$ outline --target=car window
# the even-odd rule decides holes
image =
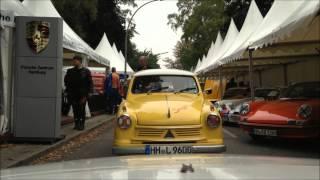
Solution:
[[[295,85],[294,85],[288,88],[287,93],[286,91],[285,97],[290,98],[320,98],[320,83],[300,83]]]
[[[153,76],[148,76],[136,77],[134,80],[132,88],[132,93],[136,94],[147,93],[167,92],[171,92],[178,93],[176,92],[190,93],[194,94],[199,92],[198,89],[197,84],[194,78],[193,77],[185,76],[163,76],[155,75]]]

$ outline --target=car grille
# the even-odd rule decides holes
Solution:
[[[173,131],[176,136],[181,137],[186,137],[195,136],[199,136],[200,134],[200,129],[197,129],[191,128],[189,129],[177,129]]]
[[[199,128],[184,128],[180,129],[171,129],[170,130],[174,136],[174,138],[178,138],[199,136],[201,135],[200,130]],[[139,137],[156,137],[163,138],[168,131],[169,129],[137,129],[137,134],[135,134]]]
[[[137,136],[142,137],[162,137],[166,131],[167,130],[161,129],[141,129],[137,130]]]

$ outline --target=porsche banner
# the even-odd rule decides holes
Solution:
[[[61,106],[62,75],[63,41],[63,24],[61,18],[37,17],[20,17],[16,17],[15,50],[14,77],[14,100],[13,133],[16,138],[29,138],[36,139],[40,141],[49,141],[56,139],[60,136]]]

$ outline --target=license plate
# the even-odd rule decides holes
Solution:
[[[145,148],[145,154],[151,155],[170,154],[191,154],[192,152],[192,146],[184,145],[150,145],[146,145]]]
[[[253,129],[253,134],[257,135],[270,136],[277,136],[277,130],[263,129]]]

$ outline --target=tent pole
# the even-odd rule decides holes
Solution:
[[[82,57],[83,59],[82,63],[84,67],[88,67],[88,59],[87,55],[83,54]]]
[[[219,75],[219,94],[221,100],[223,95],[222,82],[222,66],[219,67],[219,73],[218,71]]]
[[[253,49],[250,49],[249,47],[249,75],[250,87],[251,97],[251,101],[253,102],[255,98],[253,97],[255,96],[254,93],[254,86],[253,82],[254,84],[253,77],[253,62],[252,55]]]
[[[259,86],[262,87],[262,74],[261,70],[258,71],[259,81]]]
[[[284,85],[287,86],[288,84],[288,78],[287,74],[288,76],[287,71],[287,64],[283,64],[283,71],[284,81]]]

